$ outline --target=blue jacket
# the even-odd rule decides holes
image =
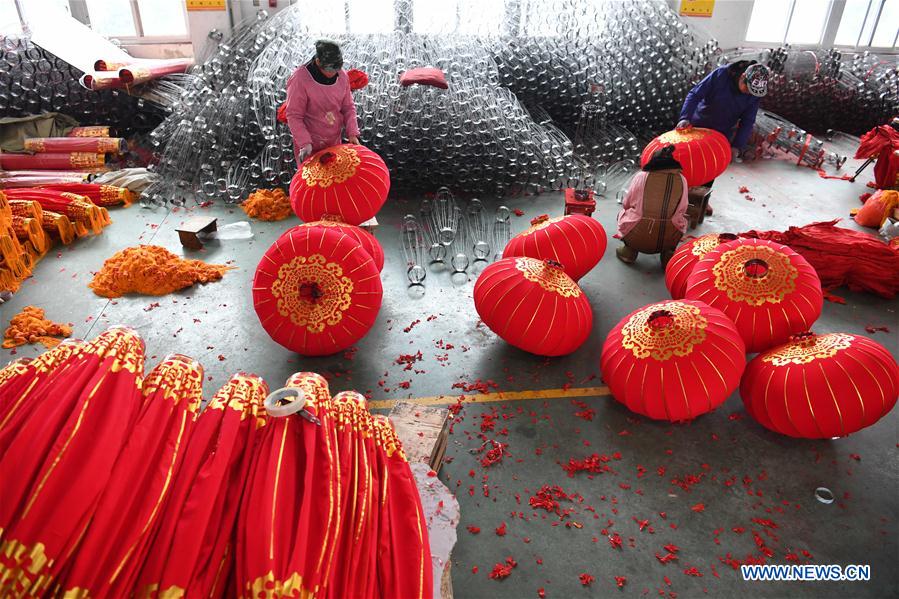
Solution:
[[[731,140],[731,145],[742,150],[747,144],[754,125],[759,106],[760,98],[741,92],[725,66],[716,69],[709,74],[688,93],[681,111],[680,119],[687,119],[693,126],[715,129]],[[733,131],[739,122],[739,127],[734,135]]]

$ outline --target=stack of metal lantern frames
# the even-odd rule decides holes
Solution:
[[[145,204],[183,203],[189,199],[239,202],[256,188],[286,186],[297,169],[289,127],[275,120],[278,106],[286,99],[286,81],[292,72],[311,58],[315,39],[328,36],[342,44],[347,68],[363,69],[369,77],[368,87],[354,92],[363,143],[382,156],[390,169],[393,189],[419,190],[447,186],[458,194],[499,196],[579,186],[613,194],[612,184],[630,172],[644,142],[674,126],[687,91],[714,67],[742,58],[755,58],[770,66],[775,74],[762,106],[785,120],[798,132],[836,130],[859,134],[899,113],[899,69],[894,58],[866,54],[844,55],[834,49],[809,52],[783,48],[722,53],[717,42],[688,27],[664,0],[548,0],[540,2],[505,1],[498,20],[460,13],[442,28],[419,34],[407,16],[396,18],[395,31],[387,34],[338,34],[309,26],[313,0],[301,0],[271,17],[263,11],[236,26],[229,37],[213,30],[197,57],[204,61],[186,74],[168,77],[131,90],[135,97],[118,90],[92,92],[77,85],[79,72],[23,40],[3,38],[0,80],[0,111],[12,115],[58,109],[87,124],[110,124],[129,131],[156,124],[162,114],[169,114],[150,136],[161,178],[142,196]],[[407,70],[428,65],[445,71],[448,90],[419,85],[401,87],[398,77]],[[817,160],[828,152],[817,147]]]

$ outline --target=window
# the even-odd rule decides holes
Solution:
[[[394,13],[393,0],[348,0],[349,16],[349,28],[352,33],[362,34],[392,33],[394,29]]]
[[[122,39],[148,38],[178,41],[188,39],[188,31],[187,18],[184,0],[17,0],[23,11],[23,16],[26,21],[33,21],[44,17],[47,11],[60,12],[71,16],[81,21],[102,35]]]
[[[415,33],[434,34],[456,33],[470,35],[496,35],[500,33],[505,14],[505,0],[415,0],[413,4],[413,29]]]
[[[806,44],[819,44],[831,9],[831,2],[823,0],[755,0],[746,35],[747,42]]]
[[[899,0],[847,0],[834,42],[838,46],[887,48],[896,47],[899,30]]]

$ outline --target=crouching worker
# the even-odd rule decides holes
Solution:
[[[618,231],[614,238],[621,239],[623,243],[615,252],[620,261],[630,264],[636,260],[640,252],[660,255],[663,267],[667,264],[687,227],[686,213],[688,204],[687,185],[680,163],[673,158],[674,146],[666,146],[656,151],[641,171],[633,177],[623,201],[623,205],[618,217]]]

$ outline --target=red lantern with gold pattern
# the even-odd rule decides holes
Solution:
[[[254,307],[263,327],[276,342],[293,351],[306,356],[329,355],[345,349],[363,337],[373,325],[379,311],[383,294],[379,273],[372,258],[355,239],[332,228],[324,227],[295,227],[278,239],[265,253],[256,271],[253,288]]]
[[[385,258],[383,248],[373,235],[360,227],[349,224],[343,221],[339,216],[327,215],[320,220],[302,224],[297,226],[304,227],[324,227],[331,228],[339,232],[350,236],[358,242],[372,258],[378,270],[382,272]]]
[[[648,305],[629,314],[612,329],[604,344],[601,359],[601,373],[613,396],[634,412],[655,419],[673,421],[691,420],[720,406],[737,387],[746,364],[744,344],[732,321],[722,312],[699,301],[671,300]]]
[[[678,248],[674,253],[665,269],[665,283],[673,299],[683,299],[686,291],[687,281],[695,266],[703,256],[722,243],[726,243],[737,239],[737,235],[724,233],[722,234],[708,234],[689,240]]]
[[[325,215],[338,215],[348,224],[359,225],[375,216],[386,200],[390,186],[389,170],[379,155],[361,145],[344,144],[320,150],[304,161],[292,181],[290,187],[290,198],[293,210],[305,222],[320,220]]]
[[[686,299],[702,301],[721,310],[733,320],[750,353],[760,352],[787,341],[790,335],[809,330],[820,314],[823,306],[823,293],[818,275],[803,257],[788,247],[777,243],[758,239],[740,239],[718,246],[700,260],[689,277],[685,294]]]
[[[559,263],[570,277],[577,281],[595,267],[604,254],[607,243],[607,236],[600,223],[591,217],[579,214],[573,214],[552,218],[544,214],[532,220],[530,228],[511,239],[503,251],[503,258],[524,256],[542,260],[551,260]]]
[[[662,134],[650,141],[641,154],[641,166],[645,166],[658,149],[671,145],[675,146],[673,156],[681,165],[689,187],[702,185],[713,180],[724,172],[731,160],[731,151],[730,144],[726,137],[715,130],[696,127],[686,129],[670,131]]]
[[[899,366],[886,348],[866,337],[840,333],[823,334],[801,333],[790,338],[789,342],[761,354],[749,363],[741,385],[741,394],[748,413],[765,427],[785,435],[802,438],[825,438],[842,437],[872,425],[884,416],[895,406],[899,392]]]
[[[557,263],[526,257],[503,258],[484,269],[478,278],[473,291],[475,307],[483,322],[494,332],[508,343],[523,350],[542,356],[558,356],[572,353],[585,342],[592,328],[592,311],[585,294]]]

